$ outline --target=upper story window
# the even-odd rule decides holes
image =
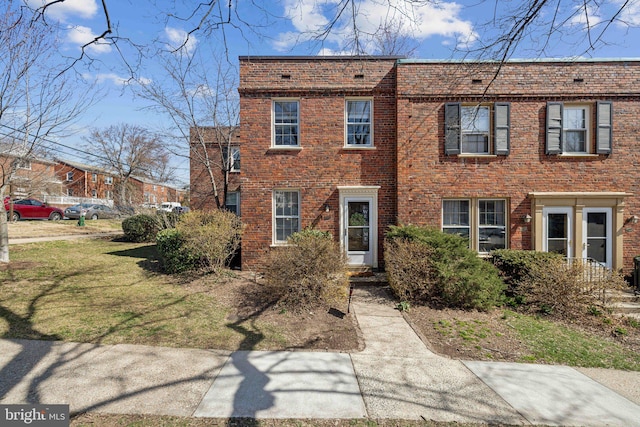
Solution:
[[[73,179],[73,177],[74,173],[72,172],[67,172],[66,175],[66,181],[72,181]]]
[[[234,213],[240,217],[240,192],[228,192],[226,196],[225,202],[225,206],[227,210]]]
[[[113,178],[109,176],[106,176],[105,179],[105,184],[111,185],[113,182]]]
[[[97,173],[93,173],[92,176],[92,182],[97,182],[97,177],[98,177]]]
[[[27,159],[16,159],[16,168],[19,169],[24,169],[31,170],[31,161]]]
[[[612,127],[613,111],[611,102],[599,101],[594,104],[581,104],[554,102],[547,103],[546,154],[565,154],[569,155],[592,154],[610,154],[612,150]]]
[[[273,104],[273,146],[278,147],[299,147],[299,101],[295,100],[275,100]]]
[[[229,147],[231,148],[224,147],[223,154],[225,165],[227,165],[230,172],[240,172],[240,147]],[[229,158],[229,150],[231,153],[231,158]]]
[[[373,146],[372,118],[373,118],[372,103],[370,99],[355,99],[351,100],[346,100],[346,147],[369,147]]]
[[[469,105],[458,103],[447,103],[445,107],[445,154],[450,155],[508,155],[510,150],[510,103],[496,103],[488,105],[473,104]]]

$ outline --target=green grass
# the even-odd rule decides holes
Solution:
[[[81,240],[57,241],[10,246],[11,263],[0,271],[0,337],[8,338],[44,339],[107,344],[124,343],[181,347],[228,349],[266,349],[286,345],[277,325],[262,324],[254,319],[231,325],[225,319],[230,309],[217,301],[206,289],[217,284],[214,276],[201,279],[206,283],[191,287],[173,277],[159,273],[155,245],[126,243],[107,240]]]
[[[504,319],[515,329],[521,340],[525,342],[530,353],[522,358],[521,362],[556,364],[584,367],[596,367],[626,370],[640,371],[640,354],[633,352],[610,340],[605,340],[585,332],[574,330],[566,326],[536,317],[522,315],[511,312],[505,312]]]

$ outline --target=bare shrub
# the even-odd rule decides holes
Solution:
[[[192,211],[182,215],[176,224],[176,228],[182,239],[182,249],[202,261],[200,264],[204,270],[216,272],[224,268],[239,248],[242,234],[242,225],[240,219],[232,212],[220,210],[210,211]]]
[[[620,273],[602,268],[594,275],[590,269],[594,268],[583,262],[568,262],[565,258],[538,260],[531,262],[529,274],[523,278],[519,290],[524,296],[527,309],[553,315],[557,317],[569,318],[586,313],[590,307],[606,305],[606,292],[622,287],[625,282],[623,277]]]
[[[437,274],[430,260],[433,252],[432,248],[421,243],[407,240],[387,240],[385,247],[385,266],[390,287],[400,300],[406,301],[426,303],[437,294]]]
[[[265,283],[277,297],[281,305],[289,310],[296,311],[320,305],[328,305],[345,303],[348,289],[347,262],[344,254],[337,243],[333,241],[329,233],[313,230],[306,230],[293,234],[288,240],[288,246],[276,248],[268,254],[265,264],[266,268],[264,275]]]

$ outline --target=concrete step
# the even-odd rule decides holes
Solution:
[[[350,274],[349,281],[352,286],[387,286],[388,284],[386,273],[369,271],[365,273]]]

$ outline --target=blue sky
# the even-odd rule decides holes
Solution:
[[[103,128],[118,123],[136,124],[154,130],[166,125],[167,117],[148,111],[149,102],[135,96],[135,84],[130,79],[132,74],[143,81],[157,81],[162,78],[161,65],[152,49],[182,45],[187,39],[187,31],[197,27],[201,13],[188,20],[188,7],[202,2],[194,0],[106,0],[107,6],[115,36],[119,37],[117,44],[101,43],[93,44],[86,49],[87,58],[75,67],[87,80],[94,81],[101,92],[100,101],[86,111],[77,126],[77,133],[61,143],[83,149],[83,138],[91,127]],[[350,54],[351,26],[347,20],[338,21],[331,33],[320,42],[309,35],[330,21],[344,0],[233,0],[231,11],[227,7],[229,1],[225,0],[209,15],[210,21],[220,21],[220,25],[210,31],[196,31],[189,36],[184,48],[191,51],[226,53],[232,66],[242,55],[314,55]],[[357,8],[361,41],[370,53],[375,49],[365,34],[374,32],[384,22],[393,22],[415,49],[413,57],[427,59],[472,58],[507,24],[513,24],[511,8],[522,6],[522,1],[447,1],[429,2],[413,0],[414,7],[407,8],[407,2],[399,0],[359,0],[352,4]],[[559,9],[552,4],[541,15],[540,27],[531,27],[532,31],[524,35],[517,51],[513,52],[512,58],[564,57],[579,56],[598,58],[640,57],[640,0],[631,0],[625,10],[613,24],[606,24],[624,0],[610,0],[599,7],[589,6],[585,12],[583,0],[561,0]],[[47,8],[47,19],[61,24],[62,53],[72,58],[79,56],[81,46],[106,29],[105,18],[100,0],[66,0]],[[175,157],[174,164],[182,181],[188,183],[188,160]],[[551,39],[544,36],[553,17],[556,31]],[[65,149],[60,156],[74,161],[72,150]],[[146,57],[140,57],[134,45],[145,48]],[[32,6],[52,0],[27,0]],[[176,17],[167,19],[168,8]]]

